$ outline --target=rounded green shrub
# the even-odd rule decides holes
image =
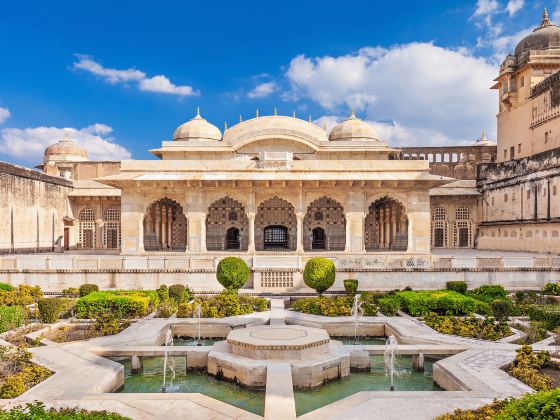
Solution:
[[[247,281],[250,275],[250,270],[245,261],[237,257],[226,257],[219,262],[218,264],[216,276],[219,283],[227,290],[236,291],[242,287]]]
[[[13,290],[13,286],[9,285],[11,284],[4,283],[0,283],[0,290],[6,291],[10,291]]]
[[[503,286],[499,285],[484,285],[477,288],[472,291],[472,297],[479,300],[490,303],[491,302],[498,299],[507,299],[507,293]]]
[[[71,288],[63,289],[62,294],[67,297],[75,298],[80,297],[80,291],[79,289],[74,287],[69,287]]]
[[[342,283],[344,283],[344,287],[347,294],[348,295],[354,297],[356,294],[358,289],[359,283],[360,282],[356,279],[347,279]]]
[[[335,265],[331,260],[323,257],[314,257],[307,262],[305,266],[303,275],[305,284],[309,287],[317,291],[320,296],[334,284],[336,273]]]
[[[91,293],[97,291],[99,291],[99,287],[97,285],[93,284],[84,284],[79,287],[79,296],[82,297],[86,296]]]
[[[467,283],[464,281],[448,281],[446,284],[446,289],[449,290],[457,292],[463,294],[465,294],[467,290]]]
[[[495,300],[490,303],[493,316],[499,321],[507,321],[511,315],[513,310],[513,303],[509,300]]]
[[[56,322],[59,318],[63,311],[67,309],[67,300],[60,298],[43,298],[38,301],[38,306],[39,314],[40,318],[43,323],[52,323]]]
[[[168,300],[169,298],[169,291],[167,285],[163,284],[156,290],[158,294],[160,302],[164,302]]]
[[[394,295],[388,295],[379,299],[378,302],[379,308],[384,315],[389,316],[394,316],[401,308],[401,302],[399,296],[392,294]]]
[[[169,287],[169,297],[174,300],[177,304],[182,304],[185,300],[189,300],[190,296],[186,296],[186,287],[180,284],[175,284],[170,286]]]

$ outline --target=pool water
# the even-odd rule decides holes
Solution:
[[[357,342],[353,336],[334,336],[330,339],[341,341],[345,345],[385,345],[385,337],[365,336],[357,336]]]
[[[246,389],[232,383],[215,379],[204,372],[196,371],[190,371],[186,374],[185,357],[169,357],[168,362],[172,360],[176,374],[172,381],[169,369],[166,382],[166,392],[183,393],[200,393],[261,416],[264,416],[264,407],[265,395],[264,391]],[[125,370],[125,376],[124,387],[118,392],[129,393],[160,393],[163,385],[163,357],[153,357],[151,358],[143,358],[143,373],[132,375],[131,370],[130,359],[121,362]]]
[[[390,391],[390,378],[386,376],[383,356],[370,356],[372,368],[370,372],[352,373],[346,378],[329,382],[319,387],[308,390],[294,390],[296,410],[298,416],[302,415],[361,391]],[[424,372],[418,372],[412,369],[412,357],[397,357],[397,368],[399,375],[395,376],[395,391],[441,391],[444,390],[432,381],[432,368],[434,361],[426,359]]]
[[[181,337],[179,338],[174,338],[174,346],[198,346],[198,341],[196,337]],[[225,340],[225,338],[209,337],[201,337],[201,346],[212,346],[216,342]]]

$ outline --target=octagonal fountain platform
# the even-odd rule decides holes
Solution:
[[[265,386],[267,366],[270,363],[289,363],[292,371],[292,378],[294,386],[301,388],[306,388],[321,385],[324,381],[349,375],[350,371],[350,355],[341,342],[331,339],[326,331],[321,329],[297,325],[277,325],[273,326],[258,326],[232,330],[225,341],[215,343],[208,355],[208,372],[213,375],[238,382],[249,387],[260,388]]]

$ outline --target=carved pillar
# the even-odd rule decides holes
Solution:
[[[247,212],[248,224],[248,252],[250,253],[254,253],[255,251],[255,216],[256,216],[254,212],[249,212],[248,214]]]
[[[202,252],[206,252],[207,251],[206,238],[206,215],[202,215],[204,216],[200,219],[200,230],[201,234],[200,241],[200,248]]]
[[[384,248],[384,209],[380,207],[377,209],[379,222],[378,223],[379,231],[378,248],[380,249]]]
[[[167,216],[167,247],[172,250],[173,244],[173,209],[170,207],[168,207]]]
[[[297,244],[296,251],[301,254],[304,250],[303,245],[303,221],[304,215],[302,212],[298,212],[297,214],[296,212],[297,224],[297,228],[296,232],[297,238]]]
[[[154,212],[155,218],[154,216],[154,221],[156,240],[156,244],[159,249],[161,242],[161,209],[159,204],[158,202],[155,206]]]

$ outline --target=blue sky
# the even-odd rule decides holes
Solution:
[[[558,2],[520,0],[351,2],[302,0],[277,2],[235,1],[182,2],[176,1],[21,1],[3,2],[0,13],[0,159],[27,165],[38,164],[45,146],[59,140],[65,132],[87,147],[93,159],[152,158],[148,151],[171,137],[175,128],[192,117],[199,105],[204,117],[219,127],[254,116],[257,107],[261,115],[271,114],[276,106],[279,113],[307,118],[330,127],[356,107],[359,116],[375,124],[380,134],[394,145],[437,145],[465,143],[479,136],[482,128],[495,137],[496,94],[488,89],[503,57],[526,32],[539,25],[543,7],[547,6],[554,21],[557,16]]]

